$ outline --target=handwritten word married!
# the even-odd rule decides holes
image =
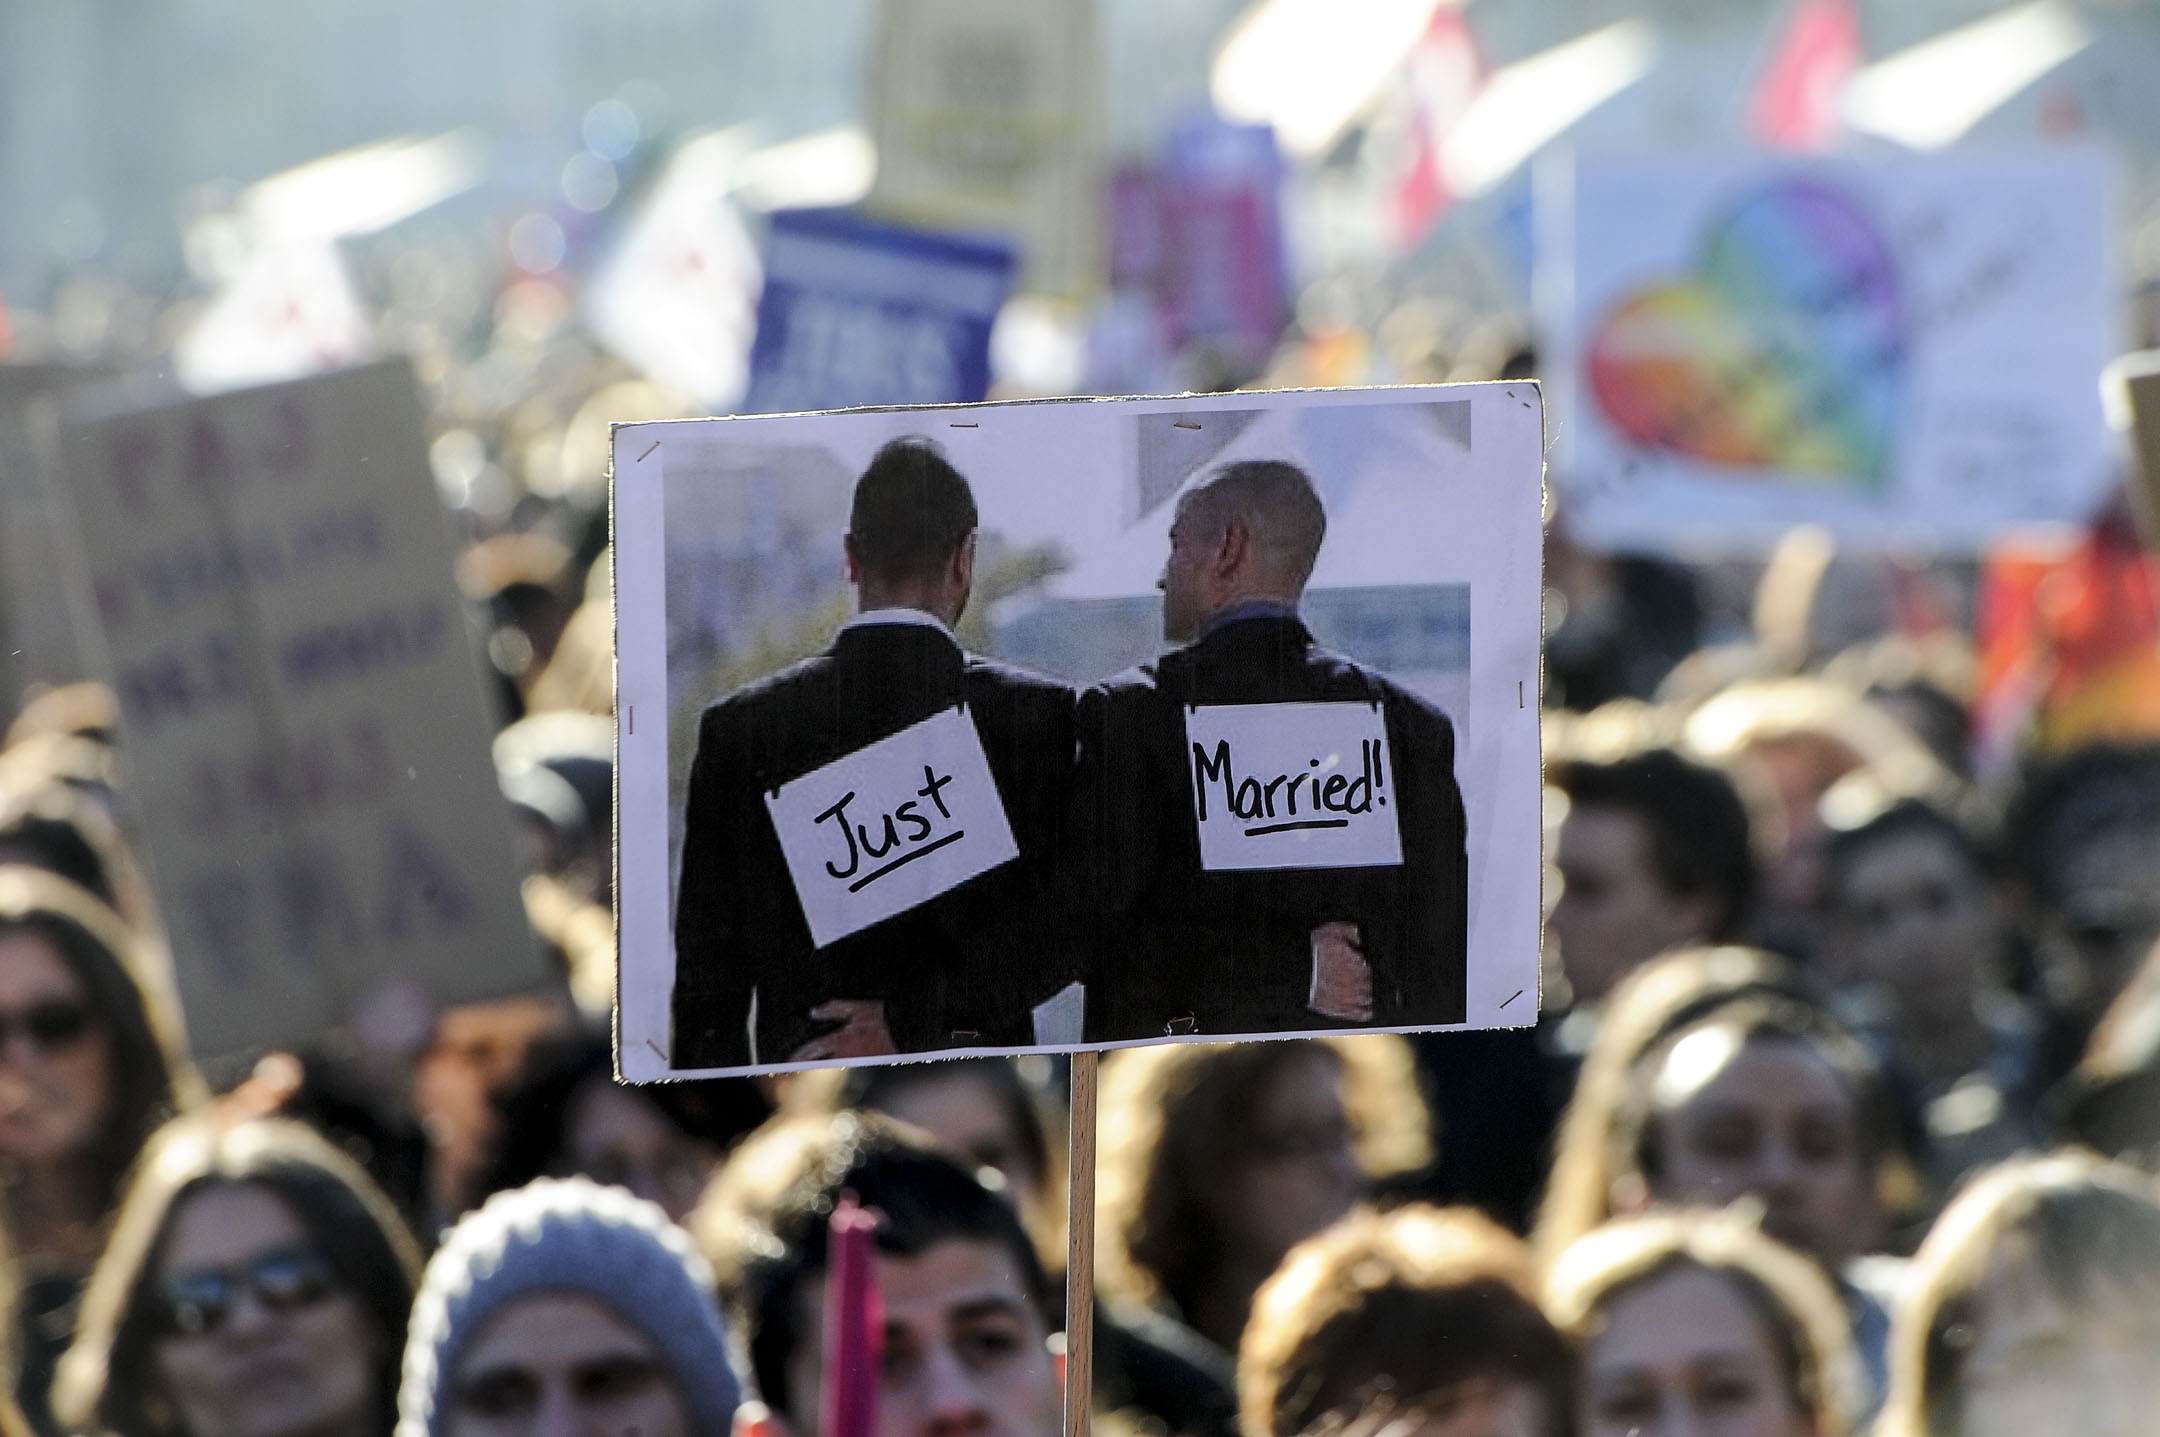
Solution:
[[[1354,780],[1342,772],[1324,772],[1321,758],[1308,759],[1308,772],[1283,772],[1264,780],[1256,776],[1237,777],[1229,740],[1218,740],[1211,756],[1200,742],[1192,743],[1197,817],[1203,825],[1209,817],[1209,781],[1221,783],[1223,805],[1232,817],[1247,822],[1264,818],[1271,821],[1243,830],[1248,838],[1289,831],[1348,827],[1352,815],[1367,814],[1388,804],[1384,794],[1386,769],[1379,740],[1360,740],[1361,772]],[[1299,789],[1308,784],[1306,817],[1299,818]],[[1278,789],[1284,802],[1278,810]],[[1332,754],[1326,767],[1334,766]]]

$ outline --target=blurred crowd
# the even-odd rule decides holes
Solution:
[[[1800,535],[1753,573],[1584,554],[1555,529],[1548,561],[1547,914],[1543,1007],[1532,1029],[1129,1049],[1102,1060],[1091,1411],[1101,1431],[1203,1437],[1379,1434],[2139,1433],[2160,1426],[2160,749],[2126,740],[2028,747],[2009,764],[1979,752],[1971,649],[1956,621],[1918,627],[1872,612],[1868,574]],[[498,773],[525,840],[526,912],[560,962],[556,991],[444,1012],[397,983],[370,994],[319,1044],[228,1070],[191,1060],[145,878],[130,850],[114,700],[89,683],[26,694],[0,748],[0,1190],[14,1431],[154,1437],[349,1437],[522,1431],[817,1437],[1060,1430],[1067,1253],[1067,1065],[1034,1055],[627,1088],[612,1077],[610,628],[603,511],[567,488],[469,517],[459,574],[499,680]],[[830,1278],[868,1263],[880,1297],[874,1403],[849,1402],[863,1362]],[[1931,573],[1953,616],[1969,574]]]

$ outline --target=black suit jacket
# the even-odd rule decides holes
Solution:
[[[1029,1009],[1075,975],[1074,945],[1050,942],[1039,892],[1058,842],[1072,766],[1074,694],[1060,682],[964,653],[943,631],[923,625],[882,623],[844,629],[829,650],[729,696],[703,713],[688,791],[676,931],[673,1058],[678,1069],[779,1062],[833,1025],[810,1019],[809,1010],[831,999],[883,1000],[896,1044],[905,1052],[960,1045],[1030,1043]],[[964,701],[979,734],[1021,856],[923,904],[817,950],[800,907],[763,797],[769,791]],[[748,1021],[754,993],[756,1014],[754,1051]]]
[[[1195,643],[1088,690],[1079,701],[1080,761],[1074,819],[1083,893],[1098,915],[1088,981],[1088,1038],[1093,1041],[1158,1037],[1168,1033],[1259,1033],[1333,1027],[1308,1009],[1312,931],[1325,922],[1355,922],[1374,973],[1374,1026],[1453,1023],[1464,1020],[1467,908],[1465,814],[1454,774],[1453,726],[1437,708],[1374,671],[1320,648],[1295,617],[1256,616],[1228,622]],[[1201,868],[1183,716],[1184,706],[1378,700],[1392,756],[1403,863],[1384,867],[1213,872]]]

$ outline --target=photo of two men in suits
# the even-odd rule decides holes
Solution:
[[[722,698],[699,715],[683,821],[671,1011],[671,1065],[686,1071],[1035,1044],[1034,1008],[1079,983],[1088,1044],[1464,1022],[1469,873],[1454,724],[1439,708],[1386,675],[1317,644],[1299,609],[1328,527],[1320,492],[1303,468],[1282,459],[1239,459],[1196,474],[1178,496],[1159,585],[1166,654],[1085,688],[967,652],[953,635],[975,588],[978,516],[973,488],[933,442],[902,436],[879,449],[855,483],[844,550],[856,611],[826,650]]]

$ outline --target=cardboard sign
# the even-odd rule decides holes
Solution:
[[[0,707],[11,708],[31,683],[64,683],[87,677],[88,671],[72,610],[78,603],[79,579],[67,569],[58,491],[39,470],[44,462],[32,440],[32,409],[48,398],[103,377],[98,370],[76,366],[0,364]]]
[[[1284,703],[1195,707],[1187,711],[1185,723],[1202,868],[1208,871],[1302,868],[1344,868],[1399,864],[1402,860],[1397,810],[1388,801],[1390,771],[1383,713],[1376,703]]]
[[[868,221],[841,210],[776,212],[772,222],[745,409],[750,412],[786,412],[847,405],[967,402],[983,398],[989,387],[989,332],[1010,286],[1014,263],[1012,250],[1000,241],[928,233]]]
[[[1570,534],[1589,546],[1693,555],[1762,551],[1794,524],[1824,525],[1847,551],[1978,552],[2010,528],[2088,519],[2117,478],[2094,378],[2114,352],[2120,300],[2109,256],[2108,166],[2098,152],[2054,147],[2027,153],[1850,156],[1806,161],[1759,157],[1559,162],[1540,174],[1537,254],[1541,347],[1561,413],[1554,469]]]
[[[547,975],[523,917],[508,810],[497,788],[478,668],[451,573],[449,538],[426,460],[421,413],[410,372],[401,361],[190,403],[139,407],[124,389],[85,390],[63,420],[58,443],[109,677],[120,700],[131,784],[194,1046],[204,1056],[305,1042],[346,1017],[374,986],[408,975],[445,1003],[537,989]]]
[[[977,732],[964,707],[951,708],[795,780],[768,796],[767,805],[815,945],[823,946],[910,909],[1019,855]]]

